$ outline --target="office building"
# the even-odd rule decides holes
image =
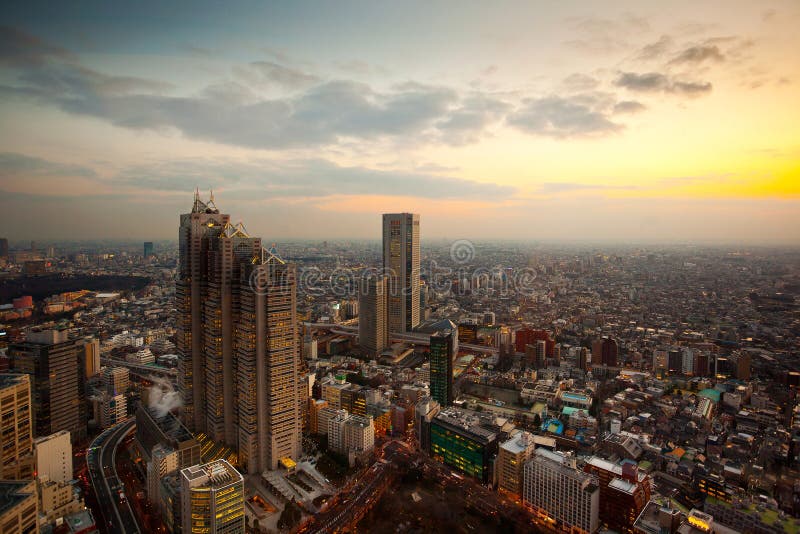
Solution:
[[[204,203],[197,192],[191,213],[181,215],[179,238],[180,255],[176,293],[178,316],[176,328],[176,346],[179,357],[179,390],[184,400],[183,419],[191,431],[204,433],[213,441],[237,449],[240,463],[250,474],[276,468],[282,458],[299,458],[303,405],[307,398],[301,388],[296,306],[296,268],[261,247],[261,239],[249,236],[242,224],[231,225],[229,216],[219,212],[212,199]]]
[[[728,357],[735,377],[739,380],[746,381],[751,379],[751,357],[749,353],[742,351],[736,351]]]
[[[612,367],[617,366],[618,352],[618,347],[617,343],[614,339],[605,337],[594,340],[592,344],[592,364],[597,366],[604,365]]]
[[[577,364],[579,368],[585,371],[589,371],[589,364],[591,361],[589,357],[588,349],[585,347],[579,347],[577,353],[578,351],[578,360]]]
[[[433,458],[485,483],[489,481],[491,459],[497,453],[499,429],[491,429],[491,422],[481,417],[477,413],[466,410],[450,407],[439,412],[430,423],[430,448],[429,452]]]
[[[28,375],[9,374],[0,374],[0,479],[32,479],[34,475],[33,432],[33,422],[31,410],[31,392],[30,379]]]
[[[458,352],[458,340],[456,331],[451,330],[434,332],[430,337],[430,389],[432,398],[444,408],[453,404],[453,375],[455,359]]]
[[[385,274],[389,275],[388,314],[387,326],[390,332],[410,332],[420,323],[420,218],[417,213],[383,214],[383,265]]]
[[[35,480],[0,480],[0,531],[4,534],[39,534],[38,511],[38,501],[36,484]]]
[[[344,431],[344,442],[345,450],[359,453],[371,451],[374,447],[375,429],[372,416],[368,415],[364,416],[351,414],[345,422]]]
[[[143,254],[144,258],[148,258],[154,255],[154,247],[153,242],[144,242],[143,247]]]
[[[39,504],[39,509],[41,513],[40,523],[43,527],[46,524],[52,524],[68,515],[77,513],[84,509],[84,502],[75,494],[75,489],[70,483],[59,483],[40,476],[38,482]]]
[[[559,531],[577,534],[591,534],[599,529],[599,507],[600,493],[596,477],[577,468],[574,458],[561,453],[538,448],[531,459],[524,466],[523,503],[539,520],[550,524]]]
[[[327,418],[327,426],[328,448],[336,452],[342,453],[346,452],[345,439],[345,424],[350,415],[344,410],[341,409],[336,411],[335,415]]]
[[[243,476],[225,460],[218,460],[207,464],[192,466],[181,470],[182,532],[186,534],[245,534],[245,504],[244,481]]]
[[[85,339],[69,339],[66,331],[52,330],[29,332],[26,342],[9,344],[8,352],[14,371],[27,374],[32,378],[31,387],[35,418],[34,436],[46,436],[61,430],[69,431],[73,442],[85,439],[87,433],[84,390],[85,378],[82,362],[85,355]]]
[[[146,464],[146,471],[147,495],[150,502],[155,504],[161,502],[161,480],[168,475],[177,471],[180,467],[179,462],[178,451],[168,445],[158,444],[152,448],[150,460]]]
[[[238,440],[239,462],[250,473],[259,473],[266,469],[277,469],[281,460],[287,458],[297,460],[301,456],[302,408],[308,399],[307,384],[301,380],[296,307],[296,270],[294,265],[285,264],[275,256],[271,256],[264,264],[248,266],[241,277],[260,280],[260,291],[243,291],[240,296],[241,320],[237,328]]]
[[[201,463],[201,445],[175,415],[170,412],[164,414],[158,413],[151,408],[139,406],[136,411],[136,425],[135,444],[146,463],[151,460],[153,452],[157,445],[168,447],[176,451],[177,455],[178,468],[184,468]]]
[[[99,340],[94,338],[89,337],[85,339],[84,351],[85,349],[85,377],[88,378],[92,377],[98,374],[101,368],[100,357],[100,347]]]
[[[363,280],[360,283],[358,307],[359,311],[359,345],[373,357],[377,357],[388,345],[387,312],[387,276],[374,276]]]
[[[99,426],[104,429],[109,428],[125,420],[128,416],[127,399],[123,394],[112,395],[104,391],[101,397],[99,405]]]
[[[498,473],[498,489],[518,497],[522,495],[524,468],[524,464],[532,456],[535,446],[533,435],[528,432],[523,431],[511,437],[500,445],[496,465],[496,469]]]
[[[66,483],[73,479],[73,451],[69,431],[61,431],[51,435],[38,438],[34,441],[34,446],[36,462],[36,472],[38,477],[45,477],[49,480],[59,483]]]
[[[430,452],[430,425],[434,417],[438,414],[441,409],[439,403],[433,400],[429,395],[420,399],[417,403],[414,410],[415,416],[414,424],[416,433],[417,444],[420,450],[426,452]]]
[[[204,303],[208,289],[209,245],[229,225],[230,215],[221,214],[212,201],[204,204],[196,191],[191,213],[180,215],[179,244],[179,260],[175,299],[177,310],[176,335],[176,347],[179,357],[178,388],[184,401],[183,416],[186,425],[191,431],[202,432],[206,427],[205,383],[204,310]]]
[[[106,393],[113,396],[119,394],[126,394],[128,391],[130,383],[130,370],[124,367],[114,367],[108,366],[104,368],[103,375],[103,386]]]
[[[636,462],[629,460],[624,460],[620,465],[597,457],[590,457],[584,465],[584,471],[597,477],[600,490],[600,503],[599,516],[601,524],[607,528],[616,532],[626,533],[633,532],[635,521],[651,498],[651,479],[643,472],[639,471]]]
[[[0,257],[5,258],[9,257],[9,249],[8,242],[7,238],[0,238]]]

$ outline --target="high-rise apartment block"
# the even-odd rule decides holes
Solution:
[[[241,474],[225,460],[218,460],[207,464],[189,467],[181,470],[182,533],[187,534],[201,533],[206,534],[245,534],[245,505],[244,480]]]
[[[600,494],[597,479],[594,475],[584,472],[576,467],[574,457],[542,448],[538,448],[531,459],[524,465],[523,504],[541,521],[552,524],[555,529],[576,534],[590,534],[596,532],[599,526],[599,506]]]
[[[385,272],[389,277],[388,314],[388,332],[409,332],[419,324],[420,320],[420,218],[417,213],[383,214],[383,266]]]
[[[30,375],[35,419],[34,436],[46,436],[61,430],[69,431],[73,441],[85,439],[87,433],[85,405],[85,376],[82,365],[85,354],[85,339],[70,339],[66,331],[52,330],[29,332],[26,342],[10,344],[8,351],[13,371]]]
[[[66,483],[73,479],[73,457],[69,431],[61,431],[51,435],[37,438],[34,443],[37,476],[46,478],[58,483]]]
[[[386,276],[381,275],[367,278],[361,281],[359,291],[359,345],[372,356],[377,357],[388,345],[387,308],[387,284],[388,280]]]
[[[454,361],[458,352],[458,339],[456,330],[434,332],[430,337],[430,390],[432,398],[444,408],[453,404],[453,379]]]
[[[10,374],[0,374],[0,479],[32,479],[34,475],[33,436],[33,421],[30,380],[28,375]]]
[[[499,446],[496,467],[498,474],[498,489],[516,496],[522,495],[524,465],[534,452],[535,444],[533,436],[528,432],[522,431],[508,439]]]
[[[212,198],[206,203],[196,193],[192,212],[181,215],[179,238],[180,255],[176,293],[177,310],[176,345],[179,356],[179,390],[184,400],[183,419],[190,430],[204,433],[211,439],[236,449],[242,466],[250,473],[276,468],[281,458],[297,458],[300,454],[302,404],[307,398],[300,389],[299,370],[300,365],[296,311],[296,269],[262,247],[261,239],[249,236],[242,224],[231,225],[229,215],[220,213]]]

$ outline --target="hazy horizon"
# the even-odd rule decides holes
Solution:
[[[669,8],[627,0],[605,4],[510,2],[489,6],[460,3],[229,3],[222,12],[212,3],[31,2],[8,6],[0,19],[0,235],[13,241],[87,239],[175,240],[179,214],[189,211],[196,186],[205,199],[213,188],[218,208],[266,240],[379,238],[381,212],[420,212],[423,239],[503,239],[533,242],[800,245],[800,33],[800,4],[789,0],[762,2],[673,2]]]

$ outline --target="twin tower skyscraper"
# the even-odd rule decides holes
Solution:
[[[300,366],[296,309],[296,268],[262,246],[261,238],[249,236],[242,224],[232,225],[229,215],[220,213],[212,197],[205,203],[196,192],[192,212],[180,215],[178,276],[176,286],[176,345],[179,356],[178,387],[183,399],[182,420],[193,433],[201,433],[236,450],[240,467],[252,474],[278,467],[283,458],[297,459],[301,456],[302,404],[308,396],[300,382]]]
[[[262,246],[261,238],[249,236],[242,224],[231,224],[229,215],[221,213],[214,203],[213,194],[205,203],[196,192],[191,212],[180,216],[179,239],[179,260],[175,299],[177,312],[176,345],[179,356],[178,387],[183,399],[182,421],[192,431],[237,450],[239,467],[251,474],[277,469],[284,459],[298,460],[302,452],[302,404],[307,401],[307,386],[301,383],[298,327],[296,311],[297,289],[296,268]],[[371,301],[373,310],[362,308],[362,323],[371,325],[371,335],[377,350],[384,349],[389,332],[407,332],[417,326],[420,320],[420,270],[419,215],[404,213],[383,215],[383,245],[384,275],[373,277],[373,295],[377,286],[381,295]]]

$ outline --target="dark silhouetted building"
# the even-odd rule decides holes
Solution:
[[[9,253],[9,249],[8,242],[7,238],[0,238],[0,257],[8,257]]]
[[[617,366],[618,350],[617,342],[611,338],[603,337],[592,342],[592,365],[605,365],[611,367]]]
[[[154,247],[153,242],[144,242],[143,247],[143,254],[144,258],[148,258],[154,255]]]
[[[443,407],[452,406],[453,396],[453,375],[454,361],[458,351],[458,341],[457,334],[452,331],[440,331],[430,335],[430,387],[431,397]]]

